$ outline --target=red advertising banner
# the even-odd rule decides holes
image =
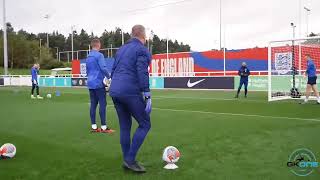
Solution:
[[[175,53],[165,54],[157,54],[153,56],[150,68],[150,72],[151,76],[179,77],[190,76],[215,76],[224,75],[224,71],[234,76],[238,70],[243,62],[246,62],[251,71],[267,71],[268,53],[268,48],[252,48],[254,49],[232,50],[227,50],[224,57],[224,52],[216,50],[201,52]]]

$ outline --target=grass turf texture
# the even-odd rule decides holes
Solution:
[[[285,101],[268,103],[264,92],[250,92],[248,99],[233,99],[234,92],[208,91],[189,91],[153,90],[152,128],[138,156],[138,160],[144,163],[148,171],[145,175],[138,175],[126,172],[121,167],[122,161],[119,140],[119,127],[115,110],[111,105],[108,110],[108,124],[117,131],[114,135],[100,134],[91,134],[89,116],[88,93],[86,89],[60,89],[62,95],[51,99],[39,100],[30,100],[29,95],[29,88],[2,88],[0,90],[0,145],[9,142],[15,144],[17,148],[17,154],[14,159],[0,160],[0,179],[105,179],[184,179],[302,179],[289,171],[286,165],[289,156],[296,148],[310,148],[320,159],[320,148],[319,137],[320,127],[319,106],[312,104],[300,105],[293,101]],[[178,163],[179,169],[174,171],[164,170],[161,158],[163,149],[169,145],[177,146],[182,155]],[[309,176],[303,179],[320,179],[320,174],[319,168]],[[42,95],[55,92],[52,88],[41,88]],[[113,104],[108,97],[108,106]],[[302,119],[291,119],[286,117],[300,118]],[[313,118],[315,121],[304,120]],[[133,130],[138,126],[134,123]]]

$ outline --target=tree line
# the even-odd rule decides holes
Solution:
[[[29,68],[34,63],[41,63],[42,68],[49,69],[59,67],[71,66],[67,63],[58,61],[57,51],[59,52],[72,50],[71,43],[71,33],[67,36],[64,35],[56,31],[49,33],[49,48],[47,48],[47,33],[40,33],[36,34],[28,32],[23,29],[16,31],[10,23],[7,23],[8,47],[8,54],[9,68]],[[105,30],[100,36],[87,32],[82,28],[80,32],[74,31],[73,34],[73,41],[74,51],[81,50],[88,50],[90,43],[93,38],[99,38],[102,43],[102,48],[119,47],[122,45],[122,34],[120,28],[115,28],[115,30],[109,31]],[[167,53],[167,39],[161,39],[158,35],[153,35],[153,38],[146,44],[152,53],[152,54]],[[169,49],[169,53],[190,51],[190,46],[176,40],[168,40]],[[1,28],[0,33],[0,66],[3,66],[3,31]],[[130,33],[124,33],[124,42],[128,41],[130,38]],[[79,59],[86,57],[83,54]],[[41,47],[39,46],[41,41]]]

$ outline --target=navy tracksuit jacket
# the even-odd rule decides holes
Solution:
[[[132,38],[117,51],[114,64],[112,71],[112,82],[109,91],[114,103],[118,116],[120,127],[120,141],[124,160],[128,163],[132,163],[135,161],[137,153],[151,127],[150,116],[145,111],[145,101],[142,95],[143,92],[150,92],[149,85],[149,76],[148,69],[151,59],[151,54],[139,39]],[[139,125],[131,141],[130,135],[132,123],[132,118],[133,116]]]

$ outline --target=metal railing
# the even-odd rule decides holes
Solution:
[[[77,60],[86,58],[90,51],[89,49],[85,50],[69,51],[66,51],[58,52],[58,61],[65,61],[69,62],[73,60],[72,58],[72,54],[73,54],[75,59],[77,59]],[[100,52],[103,53],[106,58],[114,57],[114,56],[116,52],[119,48],[103,48],[105,49],[101,49]]]

